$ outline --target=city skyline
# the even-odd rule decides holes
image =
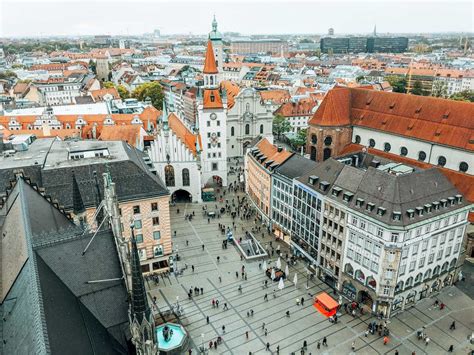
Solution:
[[[216,14],[220,32],[237,32],[244,35],[257,34],[325,34],[329,28],[335,28],[335,34],[371,34],[376,24],[378,33],[430,33],[453,32],[472,32],[473,25],[472,12],[472,3],[463,1],[451,3],[418,1],[414,2],[402,1],[402,7],[407,7],[400,12],[400,4],[391,0],[382,2],[367,1],[360,3],[345,1],[328,2],[324,1],[300,1],[293,3],[282,1],[273,2],[263,1],[256,2],[212,1],[196,4],[187,1],[169,2],[165,1],[153,2],[145,0],[132,4],[123,2],[119,3],[103,0],[97,3],[71,1],[12,1],[6,0],[0,6],[0,37],[25,37],[99,35],[139,35],[159,29],[163,35],[180,34],[204,35],[209,32],[213,15]],[[398,12],[404,18],[402,26],[399,16],[392,16]],[[78,18],[77,14],[85,9],[86,13]],[[269,10],[271,5],[271,16],[265,16]]]

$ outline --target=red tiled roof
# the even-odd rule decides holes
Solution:
[[[102,101],[104,96],[107,94],[108,94],[112,95],[114,99],[119,99],[120,97],[118,92],[116,88],[114,87],[110,88],[106,88],[95,90],[90,91],[91,96],[93,97],[94,101]]]
[[[291,96],[288,90],[278,89],[276,90],[268,90],[260,91],[260,95],[263,101],[271,101],[274,103],[283,103],[288,101],[291,97]]]
[[[272,144],[265,138],[258,142],[256,146],[259,150],[266,158],[261,164],[267,161],[271,160],[278,164],[281,164],[289,158],[293,154],[286,150],[278,151],[278,147]]]
[[[234,106],[235,102],[235,96],[239,94],[240,90],[240,87],[236,84],[230,81],[222,81],[220,85],[222,89],[225,89],[227,94],[227,105],[228,109],[230,109]]]
[[[168,121],[169,127],[174,133],[187,147],[196,157],[197,154],[196,143],[199,142],[199,146],[202,147],[202,143],[199,135],[192,133],[182,122],[174,113],[170,113],[168,117]]]
[[[312,116],[312,111],[317,104],[316,102],[311,99],[303,99],[296,102],[288,102],[281,105],[273,114],[279,114],[285,117],[300,116]]]
[[[203,93],[203,107],[206,109],[210,109],[223,108],[223,103],[218,89],[205,89]]]
[[[205,58],[203,73],[208,74],[217,74],[218,72],[213,49],[212,45],[211,40],[208,40]]]
[[[100,133],[99,140],[110,141],[125,141],[130,145],[135,147],[139,140],[141,126],[133,125],[118,125],[116,126],[103,126]]]
[[[429,97],[354,88],[348,88],[336,87],[328,93],[313,117],[309,122],[311,125],[322,126],[332,126],[353,125],[436,143],[468,150],[474,150],[474,119],[474,104],[465,102]]]

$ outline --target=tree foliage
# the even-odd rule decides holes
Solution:
[[[406,78],[401,77],[397,76],[387,76],[386,79],[389,82],[393,89],[393,92],[405,93],[407,92],[406,88],[407,84],[407,82]]]
[[[425,95],[425,92],[423,88],[422,84],[420,80],[416,80],[413,85],[412,89],[410,91],[411,94],[416,95],[420,95],[418,96]]]
[[[158,109],[162,109],[162,104],[164,96],[162,86],[157,82],[147,82],[137,87],[132,93],[132,97],[144,102],[148,98],[150,98],[151,102],[154,107]]]
[[[443,98],[447,97],[447,86],[446,82],[442,81],[435,81],[433,84],[432,91],[431,95],[435,97],[441,97]]]
[[[280,138],[281,134],[283,134],[290,131],[291,129],[291,125],[289,121],[282,115],[278,114],[274,117],[273,122],[273,133],[277,135],[278,139]]]
[[[89,67],[91,71],[95,74],[97,74],[96,65],[96,63],[91,59],[89,62]]]
[[[450,99],[458,101],[474,102],[474,91],[465,90],[458,93],[456,93],[450,96]]]
[[[17,76],[15,72],[8,70],[4,72],[0,72],[0,79],[6,79],[13,78],[17,78]]]
[[[307,129],[301,129],[297,134],[295,138],[290,139],[290,143],[295,150],[297,150],[299,149],[306,144],[307,134]]]
[[[125,98],[130,98],[130,92],[122,85],[118,85],[117,88],[117,90],[122,100],[127,99]]]

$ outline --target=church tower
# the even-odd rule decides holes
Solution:
[[[222,37],[221,33],[217,30],[217,24],[218,26],[215,16],[215,14],[212,23],[212,30],[209,34],[209,39],[212,43],[212,46],[214,50],[214,54],[217,66],[219,73],[223,74],[222,66],[223,68],[223,46]]]
[[[203,72],[204,80],[204,84],[202,92],[200,96],[198,111],[198,129],[202,144],[201,150],[202,184],[206,185],[212,177],[214,181],[227,187],[227,138],[226,134],[227,108],[227,100],[225,94],[220,90],[219,86],[218,71],[211,39],[208,41]]]

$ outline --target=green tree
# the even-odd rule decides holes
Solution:
[[[89,67],[91,71],[95,74],[97,74],[96,65],[96,63],[91,59],[89,62]]]
[[[17,76],[15,72],[8,70],[4,72],[0,72],[0,79],[17,78]]]
[[[303,146],[306,144],[307,136],[307,129],[301,129],[297,134],[295,138],[290,139],[290,143],[292,146],[294,150],[298,150]]]
[[[432,91],[431,95],[435,97],[443,97],[443,98],[447,97],[447,86],[446,82],[442,81],[435,81],[433,84]]]
[[[356,82],[358,83],[362,82],[365,78],[365,76],[363,75],[361,75],[356,78]]]
[[[407,84],[407,82],[406,78],[397,76],[387,76],[386,79],[389,82],[392,87],[394,92],[405,93],[407,92],[406,88]]]
[[[130,93],[125,86],[121,85],[118,85],[117,88],[117,90],[119,94],[121,99],[124,100],[129,98],[130,97]]]
[[[273,120],[273,133],[277,135],[278,139],[280,139],[281,134],[283,134],[290,131],[291,129],[291,125],[289,121],[282,115],[280,114],[276,114]]]
[[[102,83],[103,88],[111,88],[115,87],[114,83],[109,81],[105,82]]]
[[[450,99],[458,101],[474,102],[474,91],[465,90],[458,93],[456,93],[450,96]]]
[[[164,96],[162,86],[157,82],[147,82],[137,87],[132,93],[132,97],[136,98],[141,101],[145,101],[146,98],[150,98],[153,106],[158,109],[162,109],[162,102]]]
[[[412,89],[411,89],[410,93],[414,95],[418,95],[420,96],[425,94],[422,84],[420,80],[416,80],[413,85]]]

